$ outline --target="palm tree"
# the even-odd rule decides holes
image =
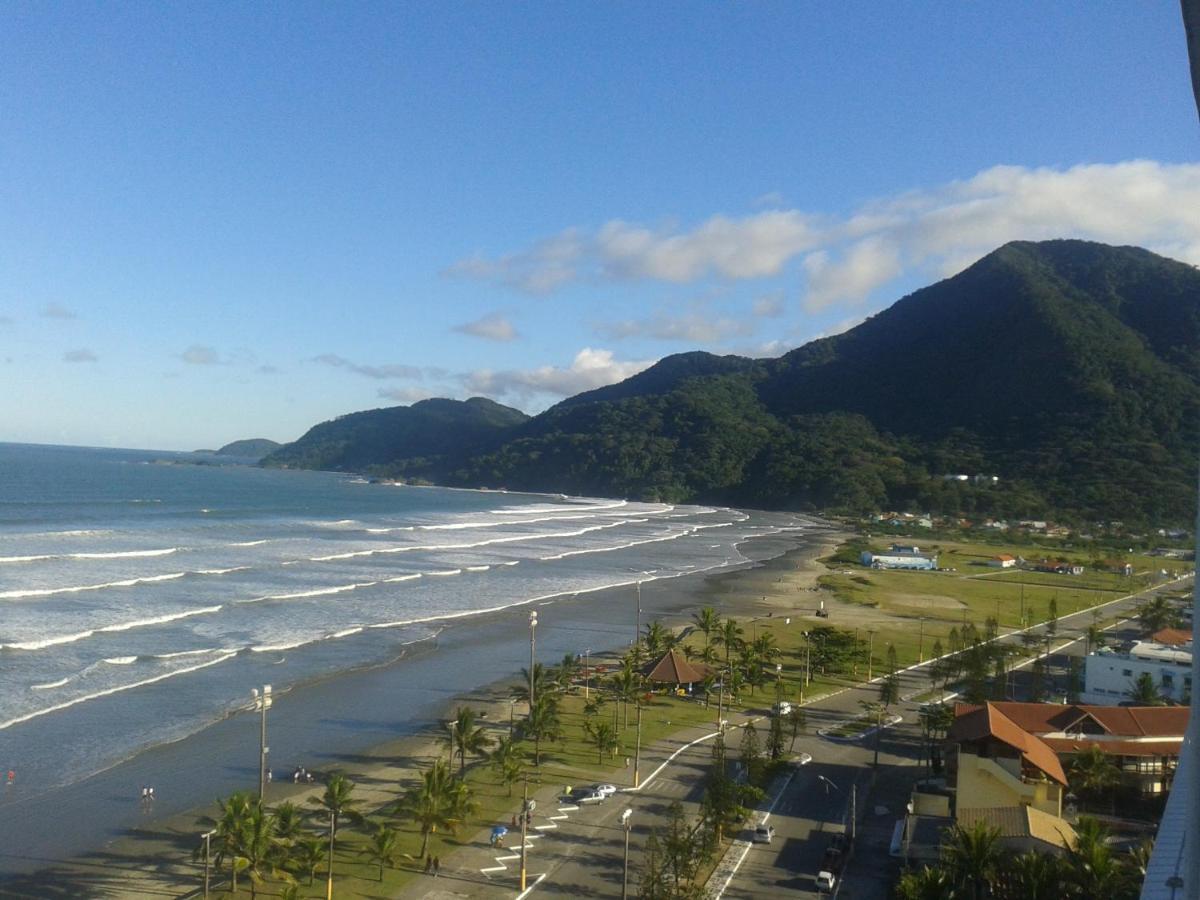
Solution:
[[[1010,896],[1018,897],[1022,900],[1056,900],[1063,895],[1063,867],[1058,857],[1051,854],[1028,851],[1022,854],[1009,857],[1003,869],[1003,875]]]
[[[659,620],[654,620],[645,625],[645,634],[643,640],[647,651],[651,658],[656,657],[668,647],[668,632]]]
[[[422,836],[420,857],[426,856],[431,835],[441,828],[453,834],[461,822],[474,811],[475,803],[471,800],[469,789],[465,783],[453,776],[448,765],[442,759],[434,760],[430,769],[423,773],[421,783],[408,792],[397,807],[398,813],[411,819],[418,827]]]
[[[258,801],[248,792],[234,792],[227,800],[219,800],[220,815],[214,824],[216,853],[214,858],[215,864],[218,869],[228,860],[230,866],[232,892],[237,893],[238,873],[244,870],[248,864],[245,855],[245,833],[247,824]]]
[[[579,661],[574,654],[566,653],[556,670],[554,678],[556,686],[561,690],[567,690],[580,668]]]
[[[720,624],[715,641],[725,648],[725,666],[729,669],[731,653],[735,652],[742,643],[742,637],[745,631],[735,619],[725,619]]]
[[[334,773],[329,778],[319,804],[330,813],[330,826],[328,840],[328,870],[327,877],[330,887],[333,881],[333,859],[338,823],[341,818],[356,818],[358,814],[355,809],[358,803],[352,796],[355,784],[340,773]]]
[[[1131,684],[1131,699],[1134,704],[1140,706],[1160,706],[1167,704],[1155,683],[1152,675],[1148,672],[1143,672]]]
[[[791,743],[789,747],[789,753],[794,749],[794,745],[798,732],[804,728],[806,720],[806,714],[804,708],[797,704],[793,704],[790,709],[788,716],[789,723],[791,727]]]
[[[315,878],[315,871],[325,856],[326,849],[325,840],[320,836],[306,835],[296,838],[290,849],[289,858],[290,863],[296,870],[308,873],[308,884],[312,884]]]
[[[603,755],[605,751],[614,752],[620,746],[613,726],[607,722],[584,722],[584,731],[598,749],[598,764],[603,764]]]
[[[371,861],[379,865],[378,880],[382,882],[384,865],[387,864],[389,868],[393,866],[398,850],[399,834],[395,828],[385,823],[376,823],[373,828],[368,846],[366,850]]]
[[[556,704],[551,702],[549,698],[538,698],[533,707],[521,726],[522,737],[533,739],[535,744],[535,766],[540,766],[540,744],[543,739],[555,741],[561,733],[561,727]]]
[[[712,635],[718,630],[721,624],[721,618],[713,607],[705,607],[692,615],[698,629],[705,635],[704,651],[701,658],[706,662],[712,662],[709,658]]]
[[[446,724],[446,734],[442,740],[451,749],[451,760],[457,752],[460,759],[460,777],[465,776],[465,758],[467,753],[485,755],[490,741],[484,728],[476,725],[476,712],[466,707],[457,707],[454,720]]]
[[[638,695],[641,679],[634,668],[631,660],[627,658],[623,661],[621,669],[610,678],[610,686],[620,701],[624,703],[624,726],[628,728],[628,709],[629,703],[635,701]]]
[[[896,900],[955,900],[959,895],[948,873],[943,868],[923,866],[921,870],[905,872],[898,881],[895,890]]]
[[[948,833],[942,845],[942,857],[953,880],[960,889],[967,891],[974,900],[983,900],[990,884],[994,881],[1001,859],[1001,853],[998,841],[1000,833],[998,829],[977,821],[970,829],[964,829],[956,824]]]
[[[1081,796],[1094,801],[1100,799],[1107,794],[1115,805],[1113,790],[1121,781],[1120,772],[1113,760],[1098,745],[1092,745],[1074,757],[1068,771],[1068,778],[1072,790]]]
[[[535,699],[539,700],[543,697],[549,696],[551,686],[553,682],[549,670],[541,663],[535,663],[533,667],[533,679]],[[518,699],[529,703],[530,672],[528,668],[521,668],[522,680],[514,691],[514,696]]]
[[[291,846],[300,835],[301,817],[301,812],[292,802],[287,801],[277,806],[274,812],[276,820],[276,835],[279,842],[286,846]]]
[[[512,797],[512,786],[520,777],[526,758],[525,752],[514,739],[507,737],[502,737],[493,751],[489,754],[490,764],[509,789],[508,797]]]
[[[1136,896],[1136,889],[1130,872],[1106,843],[1107,831],[1098,821],[1090,817],[1081,817],[1076,827],[1077,837],[1075,846],[1068,849],[1066,858],[1067,878],[1081,897],[1125,900]]]
[[[1139,607],[1137,616],[1141,625],[1146,632],[1153,633],[1165,628],[1179,624],[1180,616],[1178,612],[1164,596],[1156,595]]]
[[[252,900],[256,897],[257,887],[265,881],[267,875],[271,875],[276,873],[282,860],[282,849],[277,840],[277,820],[275,815],[269,812],[260,803],[253,806],[244,824],[242,843],[242,853],[246,864],[244,868],[250,879]]]

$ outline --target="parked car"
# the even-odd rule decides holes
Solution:
[[[826,871],[820,871],[817,876],[816,881],[816,887],[819,892],[832,892],[836,882],[836,877],[833,873]]]
[[[599,784],[592,785],[590,789],[595,792],[602,794],[606,798],[607,798],[617,793],[618,789],[616,786],[610,783],[597,783]]]
[[[771,844],[775,831],[774,827],[764,823],[756,826],[752,835],[752,842],[759,843]]]
[[[574,789],[568,796],[569,801],[576,804],[595,804],[600,803],[607,799],[607,796],[599,791],[588,788]]]
[[[772,707],[772,711],[775,715],[780,716],[789,715],[791,711],[792,707],[791,703],[786,701],[779,701]]]

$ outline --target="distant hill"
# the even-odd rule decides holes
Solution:
[[[283,446],[279,443],[268,439],[258,438],[254,439],[245,439],[232,442],[223,446],[215,452],[219,455],[235,456],[254,459],[259,459]]]
[[[843,335],[810,343],[778,359],[757,360],[692,352],[668,357],[628,380],[567,399],[532,419],[518,413],[455,441],[443,430],[460,427],[448,418],[439,420],[431,453],[409,436],[373,432],[348,438],[337,454],[365,467],[453,484],[756,506],[861,511],[893,507],[977,514],[1188,523],[1193,515],[1200,427],[1200,271],[1138,248],[1065,240],[1008,243],[956,276],[915,292]],[[998,475],[996,486],[944,479],[955,474]]]
[[[315,426],[299,439],[276,450],[263,460],[265,465],[343,471],[369,471],[397,475],[432,475],[445,470],[448,462],[487,446],[490,440],[527,420],[525,413],[480,397],[467,400],[427,399],[406,407],[393,407],[352,413]]]

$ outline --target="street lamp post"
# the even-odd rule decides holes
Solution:
[[[629,844],[631,828],[631,822],[632,810],[628,808],[623,811],[620,820],[625,832],[624,841],[623,875],[622,888],[622,900],[627,900],[628,896],[627,886],[628,882],[629,850]]]
[[[201,834],[204,841],[204,867],[203,898],[209,898],[210,892],[210,839],[217,832],[213,829]]]
[[[585,648],[584,653],[584,672],[585,676],[584,695],[585,702],[589,697],[590,671],[589,665],[590,659],[590,648]]]
[[[260,801],[265,801],[265,789],[267,778],[267,758],[269,751],[267,743],[267,710],[272,706],[272,685],[263,685],[261,695],[258,689],[252,689],[255,710],[261,712],[259,777],[259,795]]]
[[[640,786],[640,756],[641,734],[642,705],[639,697],[637,704],[636,734],[635,747],[634,772],[634,787]]]
[[[918,650],[919,664],[924,662],[923,655],[923,634],[925,617],[921,616],[919,619],[920,626],[919,635],[919,645]]]
[[[526,772],[524,783],[523,801],[521,809],[521,846],[520,869],[520,889],[522,893],[526,890],[527,882],[527,821],[530,808],[530,802],[528,796],[528,775]]]
[[[868,684],[872,680],[873,662],[873,646],[874,630],[869,630],[868,658],[867,663],[868,663],[867,680]]]
[[[530,714],[532,715],[535,703],[535,664],[536,630],[538,619],[538,615],[536,611],[531,611],[529,615],[530,641],[529,695]]]

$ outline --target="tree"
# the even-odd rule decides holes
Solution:
[[[881,738],[883,729],[882,720],[885,708],[882,702],[860,700],[860,706],[870,719],[874,720],[874,759],[873,764],[877,769],[879,762],[879,755]]]
[[[899,701],[899,686],[898,679],[895,673],[890,673],[880,682],[879,693],[879,701],[886,710],[894,702]]]
[[[291,846],[289,856],[289,864],[298,871],[308,873],[308,884],[312,884],[315,878],[315,871],[325,856],[326,849],[325,841],[322,837],[311,835],[304,835],[298,837]]]
[[[1012,855],[1006,860],[1002,870],[1002,877],[1006,890],[1006,896],[1016,900],[1057,900],[1063,896],[1063,866],[1058,857],[1052,854],[1028,851],[1019,855]]]
[[[948,831],[942,846],[942,859],[956,885],[976,900],[982,900],[996,877],[1001,859],[999,840],[1000,830],[977,821],[972,827],[965,829],[957,825]]]
[[[1057,593],[1050,599],[1048,610],[1048,618],[1045,629],[1047,637],[1047,643],[1056,635],[1058,626],[1058,616]]]
[[[286,846],[291,846],[301,835],[301,812],[290,800],[278,805],[274,811],[276,819],[276,835],[279,842]]]
[[[612,724],[606,721],[600,722],[588,722],[584,723],[584,732],[598,749],[598,764],[603,764],[603,756],[605,752],[615,753],[620,744]]]
[[[934,749],[944,740],[954,720],[953,708],[942,703],[922,705],[918,715],[925,743],[925,748],[930,770],[932,770]]]
[[[940,867],[932,867],[925,865],[921,869],[903,873],[897,883],[895,890],[896,900],[957,900],[958,894],[948,873]]]
[[[249,814],[244,823],[241,844],[242,857],[245,861],[244,870],[250,878],[252,900],[256,897],[257,888],[264,883],[267,876],[275,874],[285,857],[283,849],[277,840],[276,826],[277,822],[275,815],[266,810],[261,803],[255,803],[250,809]]]
[[[1068,848],[1066,858],[1066,867],[1069,881],[1081,897],[1100,898],[1107,900],[1133,900],[1137,895],[1138,885],[1124,862],[1116,857],[1106,842],[1107,832],[1098,821],[1090,817],[1081,817],[1076,826],[1077,839],[1074,847]]]
[[[1093,744],[1073,758],[1068,769],[1068,779],[1071,789],[1080,796],[1091,801],[1098,801],[1107,796],[1116,806],[1112,793],[1121,780],[1120,771],[1112,759],[1098,746]]]
[[[533,667],[533,682],[535,699],[539,699],[549,696],[553,682],[550,671],[541,663],[535,663]],[[518,699],[529,703],[530,673],[528,668],[521,668],[522,679],[520,684],[514,689],[514,696]]]
[[[319,802],[320,806],[330,813],[331,822],[328,841],[328,868],[327,879],[331,886],[333,879],[333,858],[335,843],[339,822],[343,818],[357,819],[358,814],[355,808],[359,802],[352,796],[355,784],[340,773],[335,773],[330,776]]]
[[[711,638],[721,625],[721,618],[712,606],[707,606],[692,615],[697,627],[704,635],[705,641],[702,659],[706,662],[711,662],[710,655]]]
[[[503,783],[508,786],[508,796],[511,797],[513,785],[520,777],[527,757],[524,751],[513,738],[503,737],[498,741],[496,748],[489,755],[490,764]]]
[[[754,783],[761,772],[764,760],[762,747],[754,722],[749,720],[743,728],[740,745],[740,758],[747,771],[748,780]]]
[[[621,669],[613,675],[610,681],[610,686],[619,701],[624,704],[624,726],[628,728],[629,703],[636,701],[641,683],[641,679],[630,660],[626,658],[622,663]]]
[[[789,747],[789,752],[794,749],[794,743],[798,733],[804,729],[806,722],[806,714],[804,708],[798,704],[792,704],[788,715],[789,723],[791,727],[791,743]]]
[[[726,669],[730,669],[731,655],[741,646],[744,630],[736,620],[728,618],[721,622],[717,632],[716,642],[724,648],[725,663]]]
[[[1069,703],[1078,703],[1084,686],[1084,668],[1082,658],[1071,656],[1068,661],[1067,686],[1067,699]]]
[[[233,893],[237,892],[238,874],[246,869],[249,864],[245,854],[245,835],[247,824],[258,801],[248,792],[234,792],[228,799],[218,801],[220,814],[214,824],[215,865],[219,868],[228,862],[230,867],[231,885]]]
[[[521,726],[521,737],[534,739],[534,766],[540,766],[540,745],[543,740],[556,740],[561,734],[561,725],[556,704],[549,698],[537,698],[533,707]]]
[[[378,864],[378,880],[382,883],[384,865],[392,867],[399,850],[399,835],[396,829],[385,823],[376,823],[372,830],[367,850],[370,861]]]
[[[669,897],[668,886],[663,861],[661,845],[657,835],[657,831],[652,831],[646,843],[639,880],[639,896],[644,900],[658,900]]]
[[[1144,706],[1160,706],[1167,704],[1155,683],[1152,675],[1148,672],[1144,672],[1131,682],[1131,700],[1135,705]]]
[[[1164,628],[1178,626],[1181,618],[1178,611],[1173,607],[1168,599],[1160,594],[1156,595],[1140,606],[1137,615],[1140,625],[1147,634],[1151,634]]]
[[[555,684],[558,689],[563,691],[568,690],[572,681],[579,671],[580,667],[579,660],[574,654],[566,653],[555,672],[554,679]]]
[[[772,760],[777,760],[783,755],[785,739],[782,714],[776,713],[771,718],[767,741],[767,752]]]
[[[422,843],[419,856],[423,857],[427,855],[430,836],[441,829],[454,833],[459,825],[475,808],[469,789],[463,781],[454,777],[448,765],[442,760],[438,759],[422,774],[421,783],[408,791],[397,806],[397,813],[413,821],[422,835]]]
[[[645,633],[643,640],[647,653],[653,658],[664,652],[668,645],[669,633],[659,620],[655,620],[645,624]]]
[[[1046,668],[1042,657],[1035,659],[1031,667],[1029,698],[1030,702],[1038,703],[1043,701],[1046,695],[1045,676]]]
[[[468,753],[475,755],[486,755],[486,749],[490,743],[484,728],[477,725],[476,713],[468,707],[458,707],[455,712],[455,719],[446,724],[446,734],[442,741],[451,749],[451,759],[456,753],[460,760],[460,777],[465,775],[465,758]]]

